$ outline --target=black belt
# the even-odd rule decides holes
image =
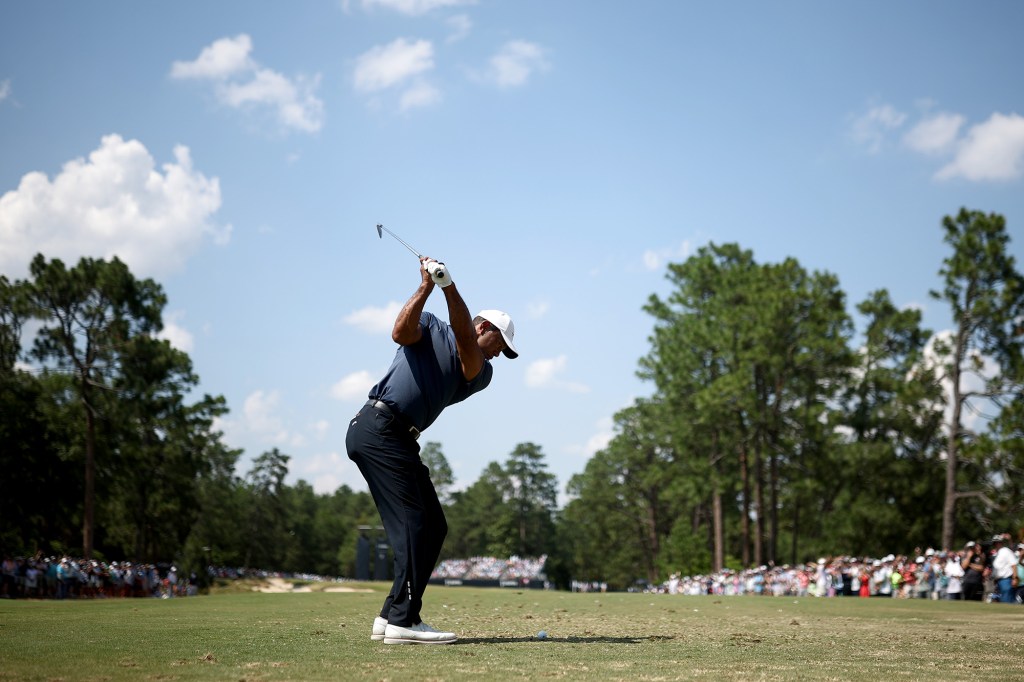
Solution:
[[[403,429],[407,430],[414,440],[419,440],[420,432],[417,428],[408,423],[404,417],[394,410],[385,402],[378,400],[370,399],[365,404],[365,406],[373,408],[388,415]]]

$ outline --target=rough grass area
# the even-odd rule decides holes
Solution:
[[[1024,609],[1014,606],[886,599],[814,599],[601,594],[429,587],[425,620],[458,633],[461,641],[450,646],[387,646],[369,639],[371,623],[384,597],[381,584],[372,592],[231,593],[169,600],[0,601],[0,680],[523,680],[819,680],[1024,679]],[[548,640],[536,639],[539,630],[547,630]]]

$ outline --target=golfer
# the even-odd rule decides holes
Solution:
[[[472,319],[447,269],[428,257],[420,258],[421,283],[399,313],[391,335],[399,347],[388,373],[369,391],[368,400],[351,421],[346,438],[347,455],[360,468],[377,507],[394,554],[394,583],[373,626],[371,638],[389,644],[446,644],[456,641],[455,633],[438,631],[421,621],[422,598],[447,533],[447,524],[427,468],[420,459],[417,438],[448,407],[487,387],[493,374],[490,360],[503,353],[510,358],[518,357],[513,345],[514,325],[506,312],[485,309]],[[422,309],[435,286],[441,286],[448,305],[449,324]]]

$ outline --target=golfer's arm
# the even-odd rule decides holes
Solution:
[[[449,312],[449,322],[454,332],[456,339],[456,344],[464,376],[467,381],[474,379],[483,367],[484,356],[477,342],[475,331],[469,311],[454,283],[442,288],[445,295]]]
[[[423,332],[420,323],[420,318],[427,299],[433,288],[433,283],[428,279],[421,282],[417,290],[400,311],[393,328],[392,337],[395,342],[401,345],[410,345],[419,341]]]

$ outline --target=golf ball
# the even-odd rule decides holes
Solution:
[[[537,633],[537,639],[542,640],[546,639],[547,637],[547,632],[544,630],[542,630]]]

